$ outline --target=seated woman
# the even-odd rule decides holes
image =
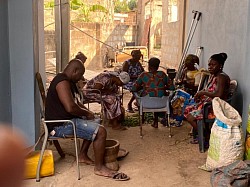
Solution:
[[[184,111],[185,107],[189,104],[190,97],[194,95],[197,91],[198,86],[195,85],[195,75],[199,72],[197,67],[199,64],[199,60],[198,56],[192,54],[188,54],[185,59],[184,62],[184,68],[181,75],[179,80],[176,81],[177,88],[181,88],[175,92],[171,101],[171,115],[172,119],[170,123],[170,125],[179,127],[183,123],[181,123],[184,117]],[[161,122],[165,123],[165,120]]]
[[[101,73],[95,77],[88,81],[84,87],[84,89],[96,89],[100,90],[103,103],[103,115],[104,119],[107,119],[114,130],[126,130],[126,128],[122,126],[121,125],[121,120],[123,120],[124,116],[124,110],[121,105],[121,99],[119,95],[117,94],[118,92],[119,86],[123,86],[123,85],[128,83],[130,79],[128,73],[126,72],[116,73],[118,72],[104,72],[102,73]],[[100,102],[100,96],[96,93],[90,92],[85,90],[84,95],[85,99],[89,99],[93,100],[95,99]]]
[[[76,54],[75,59],[76,59],[80,60],[83,64],[84,65],[87,59],[87,57],[80,51]],[[79,89],[83,88],[83,87],[86,83],[88,80],[84,78],[84,75],[81,79],[81,80],[78,81],[77,85]],[[84,68],[85,70],[85,65]]]
[[[188,54],[184,61],[184,69],[182,74],[180,78],[176,84],[178,85],[182,85],[184,86],[184,90],[190,94],[193,95],[197,92],[197,86],[195,86],[195,74],[199,72],[198,71],[197,65],[199,65],[199,60],[198,56],[192,54]]]
[[[130,91],[131,91],[132,87],[134,83],[138,77],[144,70],[144,69],[139,61],[142,56],[141,51],[139,50],[134,50],[131,52],[132,58],[127,60],[123,63],[122,70],[128,73],[130,77],[130,81],[123,87],[126,89]],[[132,113],[134,112],[132,106],[132,104],[135,99],[134,95],[132,93],[132,96],[129,102],[128,101],[127,111]]]
[[[150,97],[161,97],[165,95],[168,95],[167,89],[173,89],[173,83],[163,71],[158,71],[159,66],[161,61],[157,58],[154,57],[149,60],[148,65],[148,72],[143,72],[138,78],[132,88],[132,92],[136,92],[141,91],[141,96],[144,96],[149,94]],[[159,113],[154,113],[154,122],[151,127],[158,128],[158,121]]]
[[[198,143],[197,137],[197,120],[202,119],[203,119],[202,110],[203,107],[205,103],[206,102],[213,101],[211,100],[215,97],[219,97],[224,100],[227,99],[229,94],[230,80],[229,76],[225,73],[223,71],[224,64],[227,58],[227,54],[225,53],[218,53],[220,54],[215,54],[211,56],[208,62],[208,69],[210,73],[210,76],[207,84],[205,88],[197,93],[194,98],[195,98],[195,104],[186,107],[184,115],[189,123],[193,126],[193,135],[194,133],[193,139],[190,143]]]

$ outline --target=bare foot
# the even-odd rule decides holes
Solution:
[[[113,171],[109,169],[104,166],[102,166],[98,171],[96,167],[95,168],[94,173],[97,175],[110,178],[111,179],[117,181],[126,181],[130,179],[130,177],[126,175],[127,174],[121,172]]]
[[[117,172],[112,170],[111,170],[104,166],[103,166],[98,170],[95,166],[94,173],[97,175],[107,177],[111,177]]]
[[[123,125],[116,120],[111,121],[112,123],[111,122],[112,126],[112,129],[115,130],[127,130],[127,128],[123,126],[121,126]]]
[[[158,123],[153,123],[151,126],[155,128],[158,128]]]
[[[84,156],[86,157],[79,157],[79,163],[83,163],[87,165],[93,165],[94,167],[94,161],[92,160],[87,156],[88,157]]]

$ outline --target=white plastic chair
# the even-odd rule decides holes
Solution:
[[[136,93],[134,93],[137,101],[139,104],[139,114],[140,132],[140,137],[143,138],[142,131],[142,114],[145,112],[165,112],[166,114],[167,123],[167,127],[169,127],[169,137],[172,137],[171,127],[169,124],[170,109],[169,104],[169,96],[155,97],[151,97],[148,95],[141,97]]]

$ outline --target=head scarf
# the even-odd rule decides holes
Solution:
[[[115,71],[109,71],[110,74],[114,75],[120,79],[123,84],[127,84],[130,80],[130,77],[128,73],[123,71],[119,72]]]
[[[128,73],[123,71],[119,74],[118,78],[119,76],[119,79],[124,83],[122,84],[127,84],[129,82],[130,78]]]

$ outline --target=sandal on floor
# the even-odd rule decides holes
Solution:
[[[113,174],[110,178],[114,179],[112,180],[121,181],[126,181],[130,179],[130,177],[125,174],[121,172],[117,172]]]
[[[190,142],[190,144],[198,144],[199,142],[198,143],[198,138],[194,138],[196,139],[192,139]]]
[[[126,109],[126,112],[131,113],[135,113],[133,109]]]
[[[134,111],[139,111],[139,109],[137,108],[133,108]]]
[[[101,176],[111,179],[118,181],[126,181],[130,179],[130,177],[125,174],[121,172],[116,172],[112,174],[109,174],[105,175],[104,173],[104,175],[100,173],[95,172],[95,174]]]
[[[125,149],[120,148],[117,156],[117,160],[119,161],[126,157],[128,154],[130,152]]]

